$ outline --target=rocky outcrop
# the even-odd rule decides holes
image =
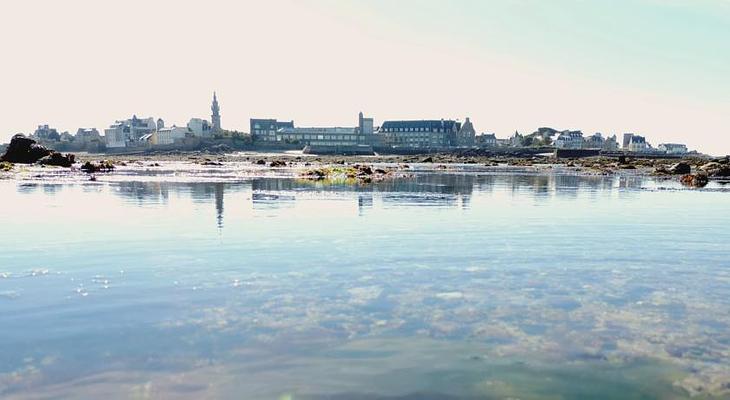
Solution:
[[[355,182],[360,183],[370,183],[374,181],[381,181],[395,176],[391,170],[379,168],[374,169],[368,165],[354,165],[345,167],[335,166],[330,166],[312,169],[304,172],[300,177],[312,180],[338,180]]]
[[[38,162],[44,165],[60,166],[65,167],[70,167],[74,162],[74,154],[68,154],[65,155],[49,149],[37,143],[36,141],[21,134],[16,134],[12,139],[5,152],[0,159],[2,161],[13,163],[30,164]]]
[[[687,163],[683,162],[679,162],[675,164],[674,164],[668,168],[669,173],[674,174],[690,174],[691,172],[691,166]]]
[[[52,152],[43,146],[39,145],[36,141],[21,134],[16,134],[11,140],[11,141],[2,157],[0,157],[0,161],[5,161],[15,163],[31,164],[36,162],[42,158],[47,156]]]
[[[699,169],[711,177],[724,178],[730,177],[730,163],[714,161],[705,164],[699,167]]]

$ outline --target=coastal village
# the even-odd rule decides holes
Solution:
[[[377,125],[374,118],[359,113],[352,126],[300,127],[294,121],[269,118],[251,118],[248,133],[224,128],[217,94],[213,92],[210,119],[192,118],[183,126],[169,125],[161,118],[133,116],[129,118],[115,121],[101,132],[96,128],[79,128],[75,135],[61,132],[47,124],[41,125],[30,135],[15,134],[8,145],[0,146],[0,171],[12,171],[14,163],[50,166],[71,167],[83,158],[78,169],[87,173],[108,172],[136,157],[150,157],[159,161],[167,155],[175,157],[184,154],[195,163],[220,166],[225,159],[214,160],[198,156],[204,154],[243,154],[241,161],[277,168],[284,167],[305,168],[297,175],[305,180],[348,179],[364,183],[408,175],[409,163],[454,164],[481,164],[494,167],[505,165],[525,167],[557,164],[590,174],[609,175],[620,170],[638,170],[637,173],[664,176],[678,175],[684,185],[703,188],[709,181],[730,179],[730,157],[714,158],[688,149],[686,145],[678,143],[661,143],[654,147],[646,137],[634,133],[606,136],[600,133],[586,135],[580,130],[560,130],[543,126],[530,134],[515,133],[508,138],[499,138],[493,133],[477,132],[471,119],[387,120]],[[313,155],[314,166],[301,158],[305,155]],[[380,168],[377,163],[397,164],[397,167]]]
[[[497,153],[530,154],[554,152],[565,157],[629,154],[640,157],[680,157],[691,154],[686,145],[679,143],[659,143],[654,147],[645,136],[633,133],[605,136],[601,133],[586,134],[579,130],[564,130],[542,127],[531,133],[515,132],[511,137],[499,138],[493,133],[477,131],[469,117],[460,119],[388,120],[376,125],[374,118],[364,116],[361,111],[350,127],[299,127],[294,121],[268,118],[251,118],[248,132],[223,128],[217,93],[213,93],[210,119],[192,118],[184,125],[168,124],[161,118],[133,116],[112,122],[107,128],[85,127],[78,128],[75,134],[59,130],[47,124],[38,125],[34,132],[24,135],[50,149],[62,151],[119,154],[130,154],[154,151],[187,150],[199,150],[214,146],[232,150],[302,150],[306,153],[356,155],[381,154],[424,154],[469,149],[482,149]]]

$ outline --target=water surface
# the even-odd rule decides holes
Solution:
[[[0,181],[0,398],[54,398],[449,399],[547,398],[664,399],[730,395],[730,230],[729,193],[717,183],[704,190],[688,190],[646,178],[471,172],[419,173],[414,177],[364,186],[307,182],[291,178],[222,177],[195,183],[143,174],[94,182]]]

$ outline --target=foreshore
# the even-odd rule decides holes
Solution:
[[[556,158],[550,155],[519,156],[446,153],[415,155],[386,155],[364,156],[310,155],[299,152],[224,152],[202,151],[174,151],[142,154],[111,154],[75,153],[75,162],[68,168],[34,164],[13,164],[5,162],[0,166],[0,177],[7,179],[32,177],[36,180],[64,176],[84,177],[90,175],[92,180],[98,175],[119,173],[123,171],[151,171],[174,165],[178,175],[189,173],[191,178],[201,169],[218,170],[223,169],[240,174],[266,176],[272,173],[308,179],[349,178],[361,183],[390,178],[404,178],[414,171],[452,172],[462,170],[486,172],[554,173],[584,175],[602,175],[653,176],[659,179],[686,180],[687,186],[704,186],[708,180],[730,181],[730,161],[727,157],[710,160],[706,158],[677,158],[590,157],[575,159]],[[700,181],[695,181],[688,177],[698,177]]]

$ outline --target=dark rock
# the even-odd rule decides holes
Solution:
[[[224,164],[220,162],[217,162],[209,160],[208,161],[204,161],[200,163],[200,165],[207,166],[223,166]]]
[[[691,172],[691,166],[687,163],[683,162],[679,162],[669,167],[668,171],[673,174],[690,174]]]
[[[16,134],[12,139],[2,157],[0,157],[0,161],[5,161],[15,163],[31,164],[36,162],[42,158],[50,155],[52,151],[36,143],[36,141],[21,134]]]
[[[260,159],[256,161],[255,164],[260,165],[265,165],[266,163],[266,161],[262,159]]]
[[[60,153],[56,152],[51,152],[51,154],[40,159],[38,162],[43,165],[47,165],[65,167],[71,167],[75,161],[75,156],[72,154],[68,154],[64,155]]]
[[[88,161],[81,166],[80,169],[88,173],[101,172],[109,172],[115,168],[113,164],[108,161],[104,160],[96,164]]]
[[[433,158],[429,156],[425,158],[420,161],[422,163],[432,163],[434,161]]]
[[[722,167],[715,171],[714,172],[711,176],[716,177],[721,177],[725,178],[726,177],[730,177],[730,166],[726,165],[723,165]]]
[[[286,167],[286,165],[287,165],[285,161],[277,160],[275,160],[271,162],[269,166],[272,167]]]

